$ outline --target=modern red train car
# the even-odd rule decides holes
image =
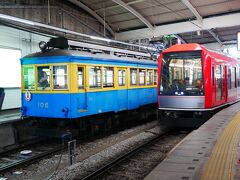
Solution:
[[[160,119],[171,119],[175,117],[175,119],[190,118],[190,122],[193,123],[192,119],[202,119],[207,116],[211,115],[212,111],[221,107],[238,101],[240,94],[240,68],[238,60],[227,56],[223,54],[211,51],[198,44],[178,44],[180,45],[175,45],[163,51],[160,55],[158,61],[158,71],[159,75],[158,82],[158,110]],[[199,123],[200,121],[196,120],[193,122]],[[180,124],[186,122],[181,121]]]

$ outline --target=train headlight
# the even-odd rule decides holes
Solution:
[[[41,51],[45,51],[47,47],[47,43],[43,41],[42,40],[39,44],[39,49],[40,47]]]
[[[31,102],[32,96],[32,95],[30,91],[28,89],[25,93],[25,100],[29,102],[30,100]]]

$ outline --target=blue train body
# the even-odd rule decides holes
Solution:
[[[135,60],[131,58],[110,57],[67,50],[54,50],[49,52],[32,54],[21,59],[22,69],[22,116],[54,118],[76,118],[108,112],[116,112],[135,109],[145,105],[157,103],[156,83],[157,81],[157,63],[149,60]],[[47,82],[47,87],[43,87],[39,84],[40,78],[39,71],[45,71]]]

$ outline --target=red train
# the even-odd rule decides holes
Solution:
[[[189,123],[191,125],[202,123],[201,119],[206,119],[205,117],[210,116],[213,111],[223,106],[236,102],[240,96],[240,68],[238,60],[227,56],[223,54],[211,51],[198,44],[182,44],[178,45],[175,45],[162,52],[159,58],[158,69],[159,76],[158,83],[158,106],[160,119],[164,122],[178,123],[177,125],[185,125]],[[182,121],[176,122],[176,119]]]

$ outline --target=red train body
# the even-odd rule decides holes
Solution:
[[[237,60],[217,52],[213,52],[198,44],[182,44],[178,45],[175,45],[162,52],[158,60],[158,71],[159,75],[158,84],[158,106],[161,118],[169,116],[179,117],[179,115],[187,115],[190,117],[201,117],[205,114],[210,114],[211,111],[219,108],[225,105],[233,103],[239,99],[240,95],[240,67]]]

